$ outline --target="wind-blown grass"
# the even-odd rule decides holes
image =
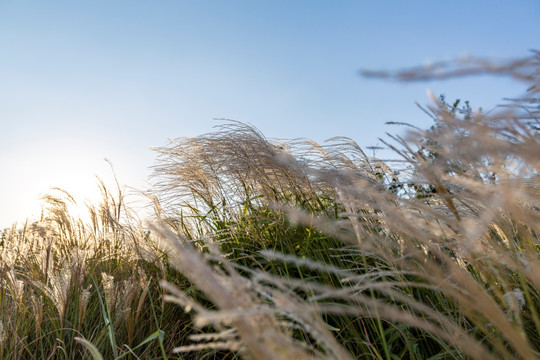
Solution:
[[[171,215],[168,223],[191,239],[201,236],[211,237],[227,254],[228,261],[241,267],[242,276],[258,301],[252,305],[285,320],[284,332],[289,328],[300,329],[299,340],[317,344],[305,353],[336,358],[339,351],[324,332],[317,331],[317,313],[339,314],[325,318],[347,327],[346,344],[366,342],[366,349],[353,349],[375,357],[408,356],[422,358],[430,356],[492,358],[535,358],[538,354],[539,256],[538,239],[539,161],[538,110],[522,103],[536,98],[538,55],[531,58],[488,68],[489,72],[504,73],[529,83],[529,93],[513,105],[485,115],[437,100],[426,110],[437,124],[428,131],[411,132],[406,140],[395,136],[394,145],[388,144],[404,161],[400,174],[374,159],[369,159],[353,141],[340,138],[323,147],[305,139],[280,144],[268,141],[253,128],[231,121],[214,133],[191,139],[181,139],[159,150],[162,157],[156,168],[161,180],[158,185],[167,210],[182,209],[181,214]],[[405,71],[407,78],[446,77],[438,69]],[[460,68],[450,70],[450,75],[464,75],[482,71],[474,59]],[[324,254],[304,246],[311,233],[323,239]],[[323,258],[335,244],[333,238],[351,246],[329,260]],[[296,257],[271,256],[275,262],[262,255],[275,253],[244,251],[250,247],[287,253]],[[239,270],[232,266],[221,275],[235,279]],[[276,303],[276,292],[296,307],[288,308],[283,301]],[[224,310],[215,317],[222,320],[235,316]],[[363,321],[362,328],[352,329],[343,316],[351,323]],[[182,252],[179,243],[169,234],[166,238]],[[189,279],[198,284],[205,282],[195,274]],[[334,266],[332,274],[323,266],[321,262]],[[194,217],[196,221],[196,237],[190,223]],[[261,352],[246,345],[251,355]],[[273,230],[281,233],[274,242]],[[311,314],[308,320],[297,314]],[[281,268],[274,264],[281,259]]]
[[[540,58],[536,52],[530,58],[503,64],[488,64],[476,59],[394,73],[368,73],[408,81],[486,72],[508,75],[528,84],[526,95],[486,114],[436,98],[424,111],[435,120],[432,129],[410,131],[406,137],[392,137],[384,143],[402,159],[389,164],[368,156],[353,140],[337,137],[322,145],[306,139],[270,141],[250,125],[226,120],[214,132],[193,138],[180,138],[157,150],[152,193],[157,215],[144,224],[126,209],[121,192],[114,197],[102,183],[103,204],[90,208],[91,223],[71,218],[67,209],[69,194],[51,195],[42,222],[3,232],[0,248],[0,357],[7,359],[98,358],[155,358],[352,359],[357,358],[410,359],[534,359],[540,357],[540,227],[540,146],[538,98]]]

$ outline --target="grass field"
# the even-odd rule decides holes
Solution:
[[[140,220],[124,202],[122,190],[101,184],[102,202],[89,207],[90,221],[73,218],[68,210],[72,197],[58,189],[48,196],[41,221],[3,230],[0,242],[0,359],[13,359],[387,359],[540,359],[540,130],[538,101],[540,58],[536,52],[531,57],[498,66],[471,61],[449,68],[413,69],[405,72],[368,74],[406,81],[484,73],[508,75],[526,83],[527,95],[487,114],[473,110],[465,103],[436,98],[425,111],[435,122],[429,130],[412,129],[405,138],[392,136],[384,143],[395,152],[397,161],[385,162],[368,156],[352,139],[336,137],[323,145],[304,139],[278,142],[269,140],[248,124],[225,121],[211,133],[192,138],[182,138],[158,149],[151,194],[155,216]]]

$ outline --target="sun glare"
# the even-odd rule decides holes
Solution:
[[[84,221],[89,221],[87,204],[98,205],[102,199],[98,178],[102,180],[109,191],[116,194],[116,184],[112,167],[103,157],[92,152],[95,147],[84,141],[76,145],[73,140],[67,141],[63,138],[62,141],[55,141],[51,144],[35,143],[31,147],[26,147],[19,152],[18,161],[8,160],[5,168],[13,169],[12,175],[5,176],[0,180],[3,184],[0,196],[3,204],[0,214],[0,228],[9,227],[15,222],[20,224],[26,221],[34,221],[40,218],[43,208],[46,204],[42,198],[46,195],[60,195],[58,188],[66,192],[73,197],[76,203],[68,204],[71,215]]]

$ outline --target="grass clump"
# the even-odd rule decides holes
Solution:
[[[178,139],[157,150],[152,194],[157,215],[143,223],[130,214],[120,193],[113,197],[102,183],[103,204],[90,208],[90,223],[70,217],[67,205],[72,199],[66,194],[46,197],[49,205],[41,222],[3,232],[1,244],[0,303],[0,357],[8,359],[74,358],[78,357],[199,359],[210,358],[297,359],[465,359],[534,359],[540,356],[540,242],[539,111],[533,105],[538,98],[539,54],[506,64],[489,64],[477,59],[393,73],[366,73],[408,81],[486,72],[507,75],[528,83],[526,95],[487,114],[437,97],[424,111],[434,119],[434,126],[425,132],[418,129],[385,142],[402,160],[386,163],[366,155],[352,139],[334,138],[323,145],[305,139],[270,141],[253,127],[233,121],[223,122],[214,132],[193,138]]]
[[[91,216],[89,224],[69,216],[69,206],[74,200],[70,195],[59,190],[45,197],[47,205],[40,221],[4,231],[0,251],[1,264],[0,301],[0,320],[4,333],[13,335],[3,337],[0,346],[0,358],[5,359],[70,359],[83,357],[85,348],[73,339],[77,337],[95,344],[105,358],[131,357],[129,349],[135,347],[156,332],[168,331],[172,336],[178,331],[177,324],[164,321],[168,314],[179,313],[176,309],[163,303],[158,282],[164,275],[167,267],[160,252],[135,218],[131,218],[122,203],[122,194],[113,197],[102,184],[103,203],[97,207],[89,206]],[[155,340],[138,349],[137,355],[150,358],[160,356],[171,349]],[[179,322],[182,317],[175,316]]]

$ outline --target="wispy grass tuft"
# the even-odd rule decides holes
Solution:
[[[151,194],[156,212],[152,218],[141,220],[129,209],[118,183],[113,190],[100,181],[102,203],[88,205],[89,220],[78,219],[69,212],[75,198],[58,188],[46,196],[42,220],[2,231],[0,241],[0,359],[239,359],[403,359],[535,359],[540,357],[540,130],[538,106],[540,55],[534,51],[531,57],[498,64],[472,58],[395,72],[370,72],[365,75],[410,81],[488,73],[509,76],[526,84],[526,94],[488,112],[473,109],[469,103],[436,97],[422,110],[435,121],[432,129],[422,130],[410,125],[408,134],[381,140],[399,159],[385,162],[367,155],[352,139],[336,137],[321,145],[307,139],[269,140],[252,126],[226,119],[211,133],[192,138],[180,138],[158,149]]]
[[[251,126],[231,121],[219,126],[216,132],[195,138],[179,139],[158,150],[160,157],[155,168],[165,222],[178,233],[158,231],[169,241],[171,261],[209,296],[220,311],[197,316],[199,324],[226,324],[237,331],[238,341],[229,348],[264,358],[266,349],[251,349],[248,338],[233,323],[244,311],[244,322],[255,316],[269,316],[281,325],[271,331],[290,336],[307,356],[338,358],[347,351],[354,356],[426,358],[430,357],[531,359],[539,356],[539,215],[540,206],[538,109],[530,105],[538,96],[539,55],[501,65],[488,64],[476,59],[428,69],[419,68],[396,73],[370,73],[406,81],[489,72],[506,75],[528,83],[528,94],[488,113],[472,110],[469,104],[447,103],[443,96],[424,109],[436,124],[426,132],[413,128],[406,137],[392,136],[384,143],[403,160],[393,167],[369,157],[350,139],[335,138],[323,146],[305,139],[282,142],[269,141]],[[254,293],[242,311],[232,310],[226,299],[239,299],[239,294],[223,284],[234,283],[242,294]],[[175,302],[194,309],[184,296],[175,296]],[[190,242],[208,256],[196,257]],[[321,331],[321,320],[325,321],[325,331]]]

